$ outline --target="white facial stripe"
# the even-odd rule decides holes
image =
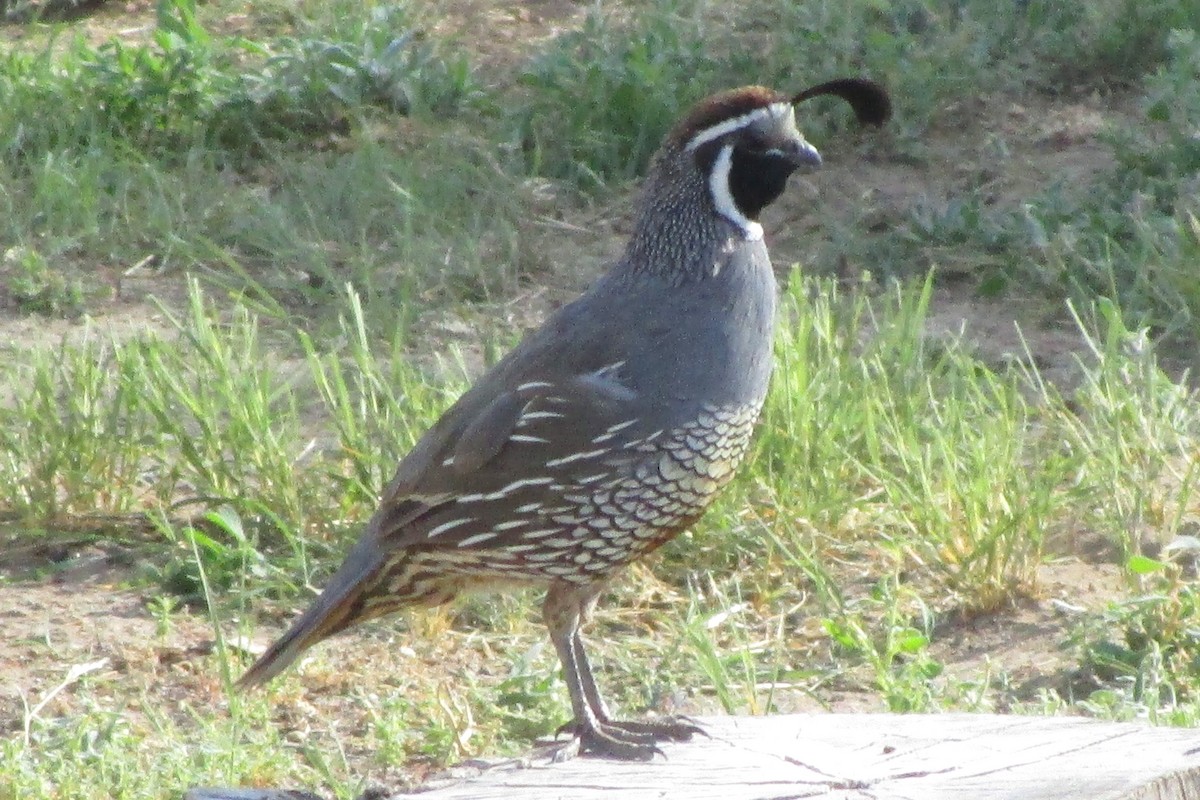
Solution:
[[[766,117],[780,117],[793,112],[790,103],[780,102],[747,113],[712,126],[696,134],[685,146],[685,151],[690,152],[708,142],[749,126]]]
[[[715,160],[709,180],[710,190],[716,210],[722,216],[742,230],[745,239],[750,241],[759,240],[763,237],[763,229],[759,223],[749,219],[737,208],[729,188],[729,175],[732,163],[733,146],[725,143]]]

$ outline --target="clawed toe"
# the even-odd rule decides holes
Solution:
[[[624,721],[612,720],[596,721],[593,725],[573,720],[566,723],[557,730],[556,736],[570,735],[572,740],[556,752],[553,760],[557,762],[564,761],[579,755],[591,755],[622,760],[648,761],[656,755],[665,755],[655,742],[667,740],[679,742],[688,741],[696,734],[707,736],[706,732],[689,717],[677,716],[647,721]]]
[[[613,721],[607,724],[627,732],[648,736],[654,741],[670,740],[680,742],[689,741],[696,733],[706,737],[709,735],[695,721],[685,716],[674,716],[650,721]]]
[[[555,762],[565,761],[578,755],[586,755],[632,761],[649,761],[656,755],[666,756],[655,743],[658,739],[673,737],[658,735],[650,731],[637,729],[620,722],[596,722],[593,726],[572,721],[559,728],[558,735],[569,733],[572,738],[552,757]]]

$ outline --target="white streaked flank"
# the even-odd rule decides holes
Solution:
[[[639,418],[635,418],[609,426],[604,433],[593,438],[592,443],[599,444],[610,440],[614,438],[616,434],[625,429],[638,423]]]
[[[461,541],[456,545],[460,548],[463,548],[486,541],[497,537],[497,533],[487,532],[471,536]]]
[[[509,441],[525,443],[543,443],[547,444],[551,441],[542,437],[520,434],[514,434],[509,437]]]
[[[486,494],[480,493],[464,494],[456,498],[456,503],[469,503],[483,501],[499,500],[522,488],[530,486],[542,486],[553,483],[553,478],[528,478],[515,481],[495,491]]]
[[[484,495],[484,499],[491,500],[504,498],[509,494],[519,489],[529,486],[535,486],[546,485],[552,483],[554,479],[548,478],[528,478],[515,481],[505,486],[494,492]]]
[[[578,452],[562,458],[548,460],[545,464],[546,467],[555,467],[581,460],[592,458],[602,455],[610,451],[608,448],[602,448],[597,450]]]
[[[516,387],[516,392],[522,392],[544,388],[551,388],[554,384],[543,381],[531,381],[522,384]]]
[[[427,535],[428,538],[433,538],[449,530],[476,520],[472,517],[464,517],[455,519],[437,526],[429,531]]]
[[[565,414],[551,411],[528,411],[521,414],[519,421],[524,422],[529,420],[546,419],[565,418]]]
[[[542,538],[556,534],[561,533],[563,529],[559,526],[554,528],[545,528],[527,531],[521,533],[521,539],[531,539]]]
[[[598,377],[606,377],[609,373],[618,371],[627,363],[624,359],[596,369],[592,374]]]
[[[616,433],[638,423],[638,418],[628,420],[609,426],[606,430],[607,433]]]

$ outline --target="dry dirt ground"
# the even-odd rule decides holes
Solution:
[[[85,669],[89,692],[150,699],[161,706],[218,707],[222,702],[221,684],[211,655],[213,632],[203,616],[176,615],[169,626],[161,627],[148,607],[149,595],[121,587],[131,573],[131,554],[70,545],[40,551],[20,550],[0,530],[0,576],[0,731],[21,731],[27,711],[41,703],[42,718],[70,712],[77,700],[71,670]],[[835,164],[799,182],[764,222],[778,263],[788,264],[804,252],[803,239],[831,220],[861,218],[864,204],[884,219],[901,219],[915,203],[951,197],[969,183],[976,186],[988,134],[1002,131],[1013,152],[1005,163],[988,163],[988,187],[997,204],[1013,204],[1050,180],[1068,176],[1081,181],[1109,164],[1097,136],[1107,125],[1123,125],[1130,112],[1121,103],[1098,98],[1081,101],[964,109],[964,125],[933,132],[932,161],[920,167],[895,163]],[[1094,610],[1121,592],[1120,578],[1112,562],[1082,554],[1043,567],[1040,596],[1006,612],[946,626],[931,653],[958,677],[1005,672],[1017,687],[1061,686],[1072,661],[1059,648],[1073,620],[1061,603]],[[1068,383],[1083,342],[1060,316],[1018,296],[984,301],[962,285],[937,289],[929,322],[929,336],[962,335],[984,359],[999,361],[1023,351],[1018,326],[1046,374]],[[524,48],[575,24],[582,5],[552,0],[524,4],[520,12],[502,12],[483,1],[459,3],[460,16],[445,22],[459,31],[487,27],[496,51],[483,54],[499,61],[518,58]],[[91,328],[129,335],[165,324],[149,295],[179,301],[179,276],[123,278],[127,265],[100,265],[115,286],[111,298],[90,304]],[[591,212],[567,226],[544,225],[544,247],[573,261],[563,292],[617,251],[627,221],[618,207]],[[0,343],[50,344],[82,335],[84,322],[20,316],[12,307],[0,306]],[[350,665],[355,657],[394,663],[410,657],[380,643],[377,630],[340,644],[332,660]],[[315,687],[297,711],[296,729],[325,724],[337,701],[331,687]],[[831,690],[818,700],[837,711],[876,708],[879,701],[861,692]],[[138,31],[140,24],[110,6],[104,12],[110,29]],[[421,656],[436,659],[454,648],[452,640],[423,647]],[[559,299],[540,293],[513,306],[543,308]]]

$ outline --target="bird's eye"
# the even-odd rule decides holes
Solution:
[[[741,141],[736,144],[737,148],[751,153],[771,155],[775,155],[781,152],[778,147],[776,142],[769,141],[757,135],[744,136]]]

